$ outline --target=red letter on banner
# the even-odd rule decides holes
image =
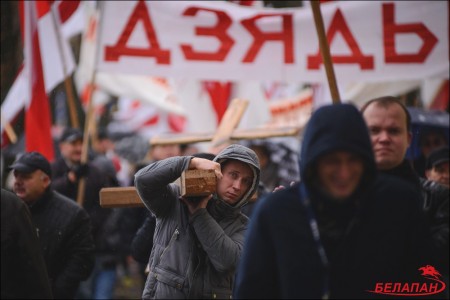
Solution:
[[[340,31],[344,39],[347,43],[352,53],[352,56],[336,55],[332,55],[332,59],[333,63],[348,63],[346,64],[354,63],[359,64],[362,70],[373,69],[374,67],[374,63],[373,56],[364,56],[361,51],[346,22],[340,10],[338,9],[330,25],[329,30],[327,34],[327,39],[331,49],[331,43],[336,33]],[[316,55],[308,56],[308,69],[318,69],[322,63],[322,58],[319,50]]]
[[[170,64],[170,51],[161,49],[149,15],[147,10],[147,6],[143,0],[139,0],[115,46],[107,46],[105,50],[105,61],[118,61],[121,56],[131,56],[154,57],[159,64]],[[129,48],[126,44],[137,23],[141,19],[145,29],[146,35],[151,47],[149,48]]]
[[[256,56],[260,50],[263,44],[268,41],[282,41],[284,45],[284,63],[294,63],[293,46],[292,15],[286,14],[266,14],[264,15],[257,15],[254,17],[241,21],[242,24],[254,38],[254,41],[247,53],[242,61],[245,63],[253,62]],[[283,28],[281,32],[271,32],[267,33],[260,30],[255,24],[256,20],[266,17],[271,17],[273,16],[281,16],[283,20],[282,25],[282,29]]]
[[[383,23],[384,41],[385,63],[423,63],[434,47],[438,40],[433,33],[428,30],[423,23],[416,23],[400,25],[395,24],[394,17],[394,3],[383,4]],[[395,34],[399,33],[415,33],[423,40],[423,44],[419,52],[414,54],[399,54],[396,52],[395,39]]]
[[[202,36],[211,36],[215,37],[219,40],[221,44],[219,48],[216,52],[197,52],[193,50],[193,47],[187,44],[181,44],[181,48],[187,60],[221,61],[225,59],[235,42],[226,32],[230,26],[232,22],[229,16],[225,12],[216,10],[201,8],[193,7],[189,7],[182,15],[189,16],[195,16],[199,10],[208,11],[216,14],[218,21],[216,27],[196,27],[196,35]]]

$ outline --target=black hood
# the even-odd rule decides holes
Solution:
[[[300,157],[300,167],[301,179],[308,187],[312,187],[312,182],[314,171],[318,158],[333,151],[340,150],[346,151],[357,154],[362,158],[365,164],[365,179],[374,177],[376,173],[376,167],[370,139],[366,124],[360,112],[353,105],[347,104],[337,104],[324,106],[315,111],[308,122],[303,139]]]

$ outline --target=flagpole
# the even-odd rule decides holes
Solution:
[[[5,129],[5,131],[8,137],[11,142],[11,143],[15,144],[17,141],[17,135],[16,135],[14,130],[8,121],[4,118],[3,113],[1,113],[1,122]]]
[[[335,75],[328,42],[326,36],[324,27],[323,20],[320,8],[320,0],[312,0],[310,2],[313,13],[316,29],[318,36],[319,40],[320,50],[325,68],[330,91],[332,98],[333,104],[337,104],[341,102],[338,88]]]
[[[59,19],[59,18],[55,12],[56,8],[55,4],[51,4],[51,13],[53,20],[54,27],[57,39],[59,51],[62,57],[62,63],[64,79],[64,83],[69,107],[69,111],[71,123],[72,127],[76,128],[80,128],[80,126],[77,114],[77,110],[75,105],[75,101],[73,95],[73,88],[71,78],[67,73],[67,69],[64,51],[61,40],[61,33],[59,29],[61,25]]]
[[[94,89],[92,89],[88,96],[88,104],[84,127],[83,141],[81,157],[81,164],[86,164],[88,160],[88,156],[90,136],[91,130],[93,127],[92,123],[96,120],[93,119],[94,115],[94,108],[93,99]],[[93,87],[95,83],[97,74],[96,67],[98,59],[100,53],[98,45],[99,43],[99,38],[101,31],[102,20],[101,16],[102,8],[102,2],[98,2],[98,6],[99,13],[98,18],[98,24],[95,41],[96,48],[93,65],[94,65],[93,76],[92,75],[90,86]],[[84,201],[85,179],[84,177],[81,177],[78,183],[77,202],[81,207]]]

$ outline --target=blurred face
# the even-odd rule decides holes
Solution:
[[[438,134],[434,133],[428,133],[426,137],[425,136],[421,142],[421,150],[425,157],[427,157],[433,150],[443,146],[447,145],[445,138]]]
[[[220,198],[224,200],[227,204],[233,205],[240,201],[244,195],[248,192],[252,185],[253,179],[253,172],[251,168],[248,164],[239,161],[231,160],[225,164],[222,170],[223,178],[218,182],[217,187],[217,192]]]
[[[50,178],[45,173],[40,170],[35,171],[30,173],[24,173],[14,170],[14,184],[13,189],[16,195],[24,201],[30,204],[39,199],[45,191],[51,182]]]
[[[101,139],[103,140],[99,140],[93,145],[96,152],[103,154],[105,154],[109,151],[114,149],[114,143],[109,139]]]
[[[319,183],[326,193],[336,199],[344,199],[352,195],[358,187],[362,177],[364,169],[364,165],[362,159],[357,155],[344,151],[338,151],[326,155],[318,159],[318,171]]]
[[[261,168],[264,168],[269,162],[270,158],[265,150],[263,146],[253,146],[251,147],[250,147],[256,154],[258,157],[260,164]]]
[[[60,148],[61,155],[66,159],[67,159],[73,163],[76,164],[80,163],[81,159],[82,147],[83,143],[82,140],[75,140],[77,141],[69,142],[63,142],[59,144]]]
[[[380,106],[375,103],[373,103],[367,107],[363,114],[365,120],[368,127],[371,138],[374,154],[378,170],[389,170],[401,164],[404,158],[412,137],[411,133],[407,131],[406,119],[406,115],[402,108],[398,104],[393,104],[386,107]]]
[[[181,152],[180,150],[180,146],[175,144],[173,145],[156,145],[151,148],[151,156],[153,160],[162,160],[171,157],[175,156],[179,156]]]
[[[439,164],[431,169],[426,171],[426,176],[429,180],[437,182],[445,186],[450,187],[449,176],[449,162],[445,162],[440,164]]]

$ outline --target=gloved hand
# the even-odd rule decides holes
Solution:
[[[88,172],[89,168],[87,164],[81,164],[76,166],[72,169],[77,179],[79,179],[86,176]]]

